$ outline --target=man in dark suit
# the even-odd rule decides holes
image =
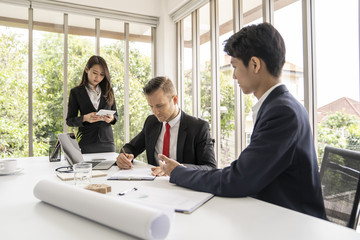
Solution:
[[[158,154],[163,153],[174,159],[180,164],[189,168],[196,169],[212,169],[217,167],[213,147],[213,140],[210,136],[209,125],[206,121],[193,117],[180,110],[177,104],[178,98],[176,91],[171,80],[165,77],[155,77],[149,81],[143,89],[146,98],[151,109],[154,114],[149,116],[145,121],[143,129],[139,134],[123,147],[125,153],[120,153],[117,159],[117,164],[119,168],[124,169],[132,168],[132,160],[146,149],[148,163],[155,166],[159,166]],[[152,168],[154,175],[160,176],[164,175],[159,167]],[[169,127],[168,131],[166,126]],[[168,143],[166,148],[166,142]]]
[[[240,87],[245,94],[253,93],[258,100],[253,109],[255,123],[250,144],[230,166],[223,169],[204,171],[186,168],[162,155],[159,156],[161,160],[160,164],[163,171],[170,176],[170,182],[185,187],[200,191],[209,192],[219,196],[232,197],[243,197],[248,196],[317,217],[325,219],[325,213],[318,170],[317,159],[311,129],[306,110],[289,92],[285,86],[280,83],[280,76],[285,60],[285,45],[281,36],[275,28],[267,23],[245,27],[228,39],[224,51],[231,56],[231,63],[234,69],[233,77],[237,80]]]

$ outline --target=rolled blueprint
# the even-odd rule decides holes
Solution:
[[[64,183],[48,180],[41,180],[36,185],[33,191],[36,198],[47,203],[84,217],[110,227],[137,237],[145,239],[165,239],[169,232],[171,220],[169,216],[160,210],[121,199],[87,190],[81,189]]]

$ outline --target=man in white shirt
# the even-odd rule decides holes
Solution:
[[[148,116],[140,133],[128,143],[123,146],[124,152],[120,153],[117,159],[117,164],[119,168],[124,169],[132,168],[132,160],[146,149],[148,163],[155,166],[159,166],[159,162],[158,154],[161,153],[166,155],[186,167],[194,169],[211,169],[216,168],[216,163],[213,146],[213,140],[210,135],[209,124],[204,120],[190,116],[178,108],[178,96],[171,80],[166,77],[155,77],[149,81],[143,89],[145,95],[148,103],[154,115]],[[154,175],[160,176],[164,175],[159,167],[152,168]]]

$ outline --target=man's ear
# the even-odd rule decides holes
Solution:
[[[255,56],[251,57],[250,61],[250,65],[251,67],[254,71],[254,73],[258,73],[260,70],[261,66],[261,62],[259,58],[257,57],[253,57]]]
[[[175,106],[178,102],[178,95],[174,95],[173,98],[173,99]]]

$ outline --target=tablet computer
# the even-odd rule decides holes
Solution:
[[[116,111],[114,110],[100,109],[102,110],[99,110],[96,114],[96,115],[101,116],[108,115],[109,113],[112,117],[114,115]]]

